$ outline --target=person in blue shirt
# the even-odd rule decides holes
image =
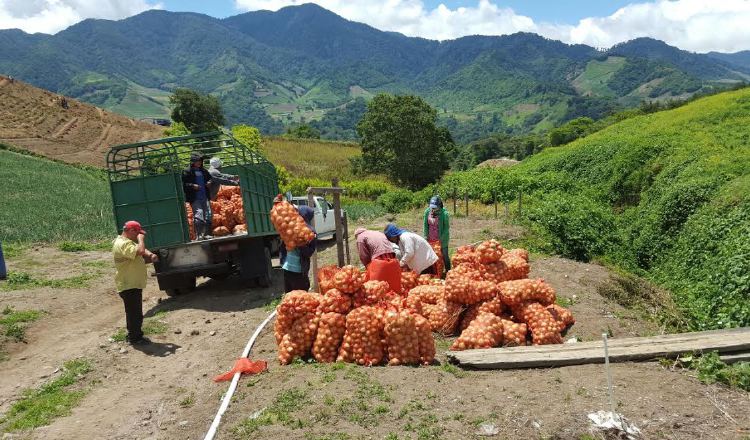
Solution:
[[[196,237],[200,240],[210,238],[210,231],[208,231],[208,217],[209,213],[208,204],[210,194],[209,189],[212,182],[212,176],[203,166],[204,156],[198,153],[192,153],[190,158],[191,164],[187,169],[183,170],[182,177],[183,188],[185,196],[186,202],[191,204],[194,220],[194,225]]]
[[[310,259],[316,248],[316,238],[313,238],[310,242],[303,246],[287,251],[286,247],[282,245],[280,252],[280,261],[282,265],[284,280],[284,287],[286,293],[295,290],[309,290],[310,286],[309,272],[310,268]],[[297,209],[309,228],[315,232],[311,224],[314,214],[314,210],[307,206],[298,206]]]

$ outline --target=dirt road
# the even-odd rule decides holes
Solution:
[[[231,279],[222,282],[206,281],[188,295],[170,299],[156,289],[154,280],[144,294],[144,311],[167,325],[166,333],[152,336],[153,344],[138,348],[109,340],[124,323],[123,303],[113,292],[108,252],[65,253],[51,248],[29,249],[9,262],[10,271],[22,270],[40,277],[63,278],[86,273],[94,277],[86,287],[70,289],[35,288],[0,293],[3,307],[43,310],[47,313],[27,329],[27,342],[8,345],[8,359],[0,364],[0,413],[4,413],[26,388],[39,386],[59,374],[56,370],[66,361],[80,356],[91,360],[94,368],[83,381],[88,393],[69,416],[56,419],[49,425],[26,433],[13,433],[12,438],[57,439],[202,439],[228,385],[213,383],[210,378],[230,368],[254,329],[269,313],[265,305],[281,293],[280,273],[276,272],[273,288],[247,290]],[[447,366],[367,368],[335,365],[277,365],[271,327],[259,338],[253,357],[269,360],[270,371],[257,377],[243,378],[217,438],[321,439],[396,438],[444,439],[474,438],[481,423],[492,423],[500,430],[496,438],[582,438],[588,431],[587,413],[607,408],[605,376],[601,365],[518,371],[461,371]],[[655,363],[613,365],[617,408],[646,433],[646,438],[742,439],[750,435],[750,394],[715,386],[706,386],[686,372],[670,371]],[[532,257],[532,276],[542,276],[557,289],[559,296],[573,300],[572,309],[578,321],[568,335],[592,340],[608,330],[615,337],[658,333],[659,328],[597,294],[597,287],[611,277],[606,268],[551,257]],[[445,352],[450,341],[438,340],[438,352]],[[262,410],[255,422],[242,422]]]

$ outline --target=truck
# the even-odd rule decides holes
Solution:
[[[147,232],[145,245],[159,256],[159,262],[154,265],[159,288],[171,296],[187,292],[196,288],[196,278],[202,276],[220,280],[236,272],[244,282],[263,287],[271,286],[272,256],[278,254],[280,239],[270,220],[270,212],[274,198],[279,192],[276,170],[273,164],[259,153],[238,141],[228,131],[222,131],[159,139],[111,147],[106,156],[108,177],[112,198],[114,218],[118,229],[128,220],[137,220]],[[239,182],[245,215],[247,232],[197,241],[191,241],[181,174],[190,164],[190,155],[195,152],[208,157],[219,157],[223,163],[222,172],[239,176]]]
[[[323,197],[319,196],[314,196],[315,229],[319,240],[335,239],[336,230],[335,223],[334,210],[332,204]],[[308,198],[305,196],[294,196],[289,199],[292,204],[296,206],[308,206]],[[346,215],[345,211],[341,209],[341,214],[342,222]]]

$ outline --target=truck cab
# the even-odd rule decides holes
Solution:
[[[315,215],[314,219],[316,232],[318,236],[317,238],[323,240],[335,238],[335,234],[336,230],[333,205],[323,197],[319,196],[314,196],[315,205],[314,208]],[[295,196],[290,199],[290,202],[296,206],[308,206],[308,198],[303,196]],[[344,214],[344,210],[341,210],[342,219],[343,221]]]

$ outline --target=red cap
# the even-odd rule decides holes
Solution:
[[[136,221],[127,221],[124,226],[122,230],[130,229],[134,230],[138,232],[144,232],[140,223]]]

